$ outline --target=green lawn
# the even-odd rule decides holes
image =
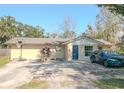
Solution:
[[[0,56],[0,67],[4,66],[5,64],[9,63],[9,57],[7,56]]]
[[[33,80],[32,81],[17,88],[24,89],[45,89],[49,88],[49,83],[47,81]]]
[[[109,89],[122,88],[120,89],[124,88],[124,79],[119,79],[114,78],[110,79],[105,79],[93,82],[95,83],[97,87],[105,89]]]

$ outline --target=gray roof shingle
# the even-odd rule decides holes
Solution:
[[[42,44],[40,45],[47,44],[60,44],[64,43],[64,42],[69,40],[70,39],[65,39],[51,38],[15,38],[11,39],[4,44],[15,44],[19,41],[22,41],[23,44]]]
[[[105,40],[101,39],[95,39],[98,41],[104,44],[105,45],[113,46],[111,45],[113,44]]]

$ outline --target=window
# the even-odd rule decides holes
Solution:
[[[93,50],[93,46],[85,46],[85,56],[90,56],[90,54],[91,54]]]

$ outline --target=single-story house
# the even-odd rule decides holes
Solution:
[[[7,44],[8,48],[10,48],[10,56],[11,60],[19,58],[20,56],[25,59],[39,59],[41,56],[40,52],[43,48],[47,47],[49,48],[51,52],[50,59],[59,59],[72,60],[82,60],[90,55],[92,51],[96,50],[100,47],[101,47],[106,44],[99,41],[86,36],[80,36],[80,37],[72,39],[66,39],[50,38],[19,38],[15,38],[11,39],[4,44]]]

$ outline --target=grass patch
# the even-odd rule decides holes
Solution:
[[[83,82],[81,81],[64,81],[60,83],[61,85],[61,87],[65,88],[76,87],[84,85],[83,84]]]
[[[17,88],[26,89],[45,89],[49,88],[49,83],[46,81],[36,80],[32,80],[32,81]]]
[[[120,89],[124,88],[124,79],[119,79],[113,78],[111,79],[104,79],[97,81],[93,82],[95,83],[97,87],[105,89],[109,89],[122,88]]]
[[[61,86],[64,87],[74,86],[78,83],[76,83],[72,81],[63,81],[62,83],[61,81]]]
[[[4,66],[5,64],[9,63],[9,56],[0,56],[0,67]]]

